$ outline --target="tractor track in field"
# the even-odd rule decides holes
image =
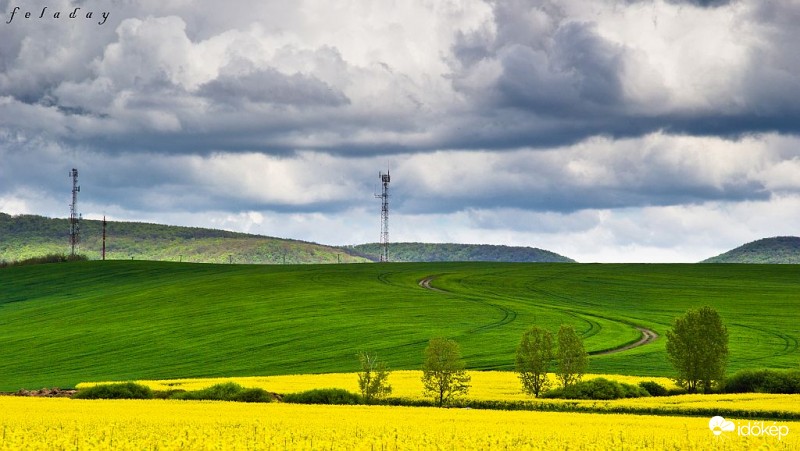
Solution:
[[[641,332],[642,336],[638,341],[614,348],[605,350],[590,352],[589,355],[605,355],[622,352],[648,344],[656,340],[659,336],[655,331],[643,327],[635,326],[634,327]]]
[[[650,329],[638,326],[634,326],[642,335],[639,340],[614,348],[598,351],[590,352],[589,355],[607,355],[626,351],[646,345],[656,340],[659,336],[656,332]],[[494,304],[488,304],[499,309],[506,313],[506,317],[498,323],[480,328],[497,327],[511,322],[516,316],[516,312]],[[432,275],[424,278],[419,281],[418,285],[425,289],[436,292],[452,294],[452,292],[431,286],[431,282],[438,276]],[[513,312],[513,316],[509,321],[509,312]]]
[[[466,301],[479,303],[492,308],[503,314],[503,318],[497,321],[469,330],[468,333],[475,333],[490,329],[501,327],[514,321],[517,316],[517,312],[511,309],[505,307],[472,297],[462,296],[456,294],[449,291],[431,286],[431,282],[439,275],[432,275],[424,278],[419,281],[419,286],[425,289],[435,292],[458,296]]]

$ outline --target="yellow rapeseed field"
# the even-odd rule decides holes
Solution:
[[[769,430],[770,426],[785,428],[782,437],[760,433],[755,437],[750,422],[733,420],[737,429],[714,435],[709,428],[709,418],[507,411],[371,406],[313,406],[276,403],[256,404],[221,402],[139,400],[83,400],[5,397],[0,398],[0,449],[97,450],[232,449],[293,450],[297,449],[340,450],[614,450],[693,449],[735,450],[764,449],[788,450],[800,448],[800,422],[766,422],[758,430]],[[740,433],[745,425],[749,435]]]
[[[778,411],[800,413],[800,395],[748,394],[704,395],[689,395],[627,399],[607,401],[559,400],[555,399],[537,400],[523,393],[516,372],[469,372],[472,378],[471,387],[467,398],[479,400],[526,401],[557,403],[586,404],[598,409],[617,406],[642,407],[654,407],[669,411],[697,408],[707,408],[712,409],[721,407],[751,411]],[[278,393],[291,393],[320,388],[342,388],[352,392],[359,392],[356,373],[334,373],[330,374],[254,377],[187,379],[153,381],[137,381],[156,390],[176,389],[197,390],[218,383],[232,381],[247,387],[257,387]],[[394,371],[388,379],[393,388],[392,396],[416,399],[422,398],[421,371]],[[584,379],[600,377],[632,384],[653,380],[668,388],[675,388],[674,383],[669,378],[610,375],[586,375]],[[85,383],[78,386],[88,386],[96,383]]]
[[[194,390],[205,388],[218,383],[232,381],[246,387],[256,387],[278,393],[288,393],[304,391],[319,388],[342,388],[352,392],[359,392],[356,373],[330,373],[328,374],[316,374],[250,377],[206,378],[163,380],[142,380],[137,382],[146,385],[155,390],[181,389]],[[470,371],[471,381],[471,388],[468,395],[469,399],[515,401],[528,400],[532,398],[522,392],[517,373],[498,371]],[[393,389],[392,396],[411,398],[421,398],[423,390],[420,371],[403,370],[391,372],[389,381]],[[661,377],[644,377],[617,375],[588,374],[584,376],[584,380],[599,377],[635,385],[643,381],[655,381],[667,388],[676,388],[672,379]],[[78,387],[93,385],[103,382],[79,384]],[[550,374],[553,386],[557,386],[555,376]]]

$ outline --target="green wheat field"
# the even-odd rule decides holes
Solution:
[[[228,265],[127,261],[95,261],[0,268],[0,391],[56,386],[69,388],[82,381],[294,374],[357,371],[359,350],[374,351],[394,369],[419,369],[428,339],[438,335],[458,340],[468,367],[477,370],[512,370],[515,350],[523,331],[535,324],[555,331],[561,323],[573,324],[582,335],[591,357],[589,372],[651,376],[672,376],[664,347],[664,334],[674,319],[689,308],[710,305],[719,311],[730,333],[729,373],[746,368],[798,368],[800,357],[800,265],[676,264],[413,263],[298,265]],[[661,336],[653,343],[627,351],[604,355],[596,353],[637,341],[641,335],[636,326],[652,329]],[[432,290],[420,286],[420,281],[429,278]]]

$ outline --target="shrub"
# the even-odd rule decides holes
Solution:
[[[652,396],[668,396],[668,390],[663,386],[654,381],[644,381],[637,384],[642,388],[648,392]]]
[[[274,399],[269,392],[260,388],[245,388],[236,383],[230,382],[217,384],[207,388],[191,391],[176,389],[155,392],[155,398],[160,399],[193,400],[208,400],[225,401],[248,402],[270,402]]]
[[[743,370],[726,379],[724,388],[724,392],[729,393],[748,393],[752,392],[759,393],[784,394],[796,394],[800,393],[800,371],[781,371],[765,369],[759,370]]]
[[[80,399],[154,399],[154,393],[149,387],[131,382],[126,383],[103,384],[81,389],[73,395],[73,398]]]
[[[667,394],[667,396],[674,396],[687,394],[688,392],[685,388],[679,387],[677,388],[672,388],[668,389]]]
[[[263,389],[259,388],[246,388],[240,392],[234,397],[233,401],[244,402],[256,402],[267,403],[272,401],[273,399],[270,393]]]
[[[237,396],[246,389],[237,383],[229,382],[214,385],[210,387],[194,391],[176,392],[172,399],[195,400],[209,400],[230,401],[234,401]]]
[[[169,389],[171,390],[157,391],[153,391],[154,399],[179,399],[180,394],[186,393],[186,390],[180,389]]]
[[[362,400],[359,395],[343,389],[333,388],[317,389],[301,392],[287,394],[283,396],[283,402],[305,404],[327,404],[350,405],[360,404]]]
[[[0,268],[12,266],[24,266],[44,264],[69,262],[76,261],[87,261],[88,259],[86,256],[78,254],[74,255],[54,254],[49,254],[43,256],[33,257],[17,261],[13,261],[9,262],[4,260],[0,262]]]
[[[541,397],[549,398],[606,400],[649,396],[649,392],[641,387],[613,381],[603,378],[598,378],[587,381],[576,383],[565,388],[554,389],[544,393]]]

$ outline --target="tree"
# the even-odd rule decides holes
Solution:
[[[429,342],[424,352],[423,374],[422,379],[425,395],[432,396],[440,408],[454,397],[467,393],[470,387],[469,383],[471,379],[465,370],[465,364],[461,358],[459,346],[455,341],[444,338],[433,338]]]
[[[558,332],[557,339],[557,369],[556,374],[563,386],[565,388],[579,381],[588,368],[588,355],[585,350],[581,339],[577,334],[572,326],[562,324]]]
[[[666,332],[667,339],[666,348],[670,360],[677,373],[676,383],[694,394],[701,387],[706,394],[711,391],[713,384],[718,383],[723,380],[728,356],[728,332],[716,310],[707,306],[697,309],[690,309],[682,316],[675,319],[671,330]]]
[[[550,364],[554,357],[552,333],[534,326],[529,330],[524,332],[516,354],[516,368],[525,393],[537,396],[548,388],[550,384],[547,374]]]
[[[388,382],[388,378],[390,374],[385,362],[377,360],[377,354],[362,351],[357,354],[361,365],[361,370],[358,374],[358,380],[359,386],[363,400],[367,403],[371,403],[374,399],[383,397],[391,394],[392,388]]]

